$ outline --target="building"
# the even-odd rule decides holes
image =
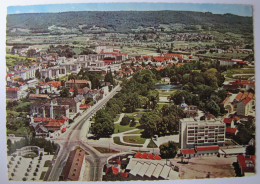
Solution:
[[[45,68],[47,69],[42,69],[40,70],[41,76],[41,78],[45,79],[46,78],[53,79],[65,76],[66,74],[66,68],[62,66],[52,66],[54,67]]]
[[[196,146],[203,146],[216,145],[223,146],[225,139],[225,124],[221,121],[216,119],[212,119],[198,120],[194,118],[185,118],[180,120],[179,125],[179,132],[180,148],[183,149],[189,148],[193,148]]]
[[[235,59],[230,60],[226,59],[221,59],[220,61],[219,59],[220,65],[221,66],[232,66],[236,64],[248,64],[246,62],[241,60]]]
[[[9,100],[19,100],[21,98],[20,89],[16,87],[15,88],[11,88],[7,87],[6,90],[6,98]]]
[[[83,89],[84,87],[88,87],[90,90],[91,86],[91,82],[86,80],[70,80],[65,83],[65,87],[70,88],[81,88]]]
[[[239,166],[240,170],[240,174],[243,176],[247,176],[253,174],[251,173],[255,173],[255,157],[254,155],[248,156],[242,155],[238,155],[237,158],[237,162]]]
[[[82,166],[84,166],[85,162],[85,151],[82,149],[81,148],[71,151],[68,158],[65,166],[63,169],[62,175],[62,179],[66,181],[79,181],[81,178],[83,174],[83,170]]]

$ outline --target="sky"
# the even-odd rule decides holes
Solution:
[[[211,12],[216,14],[220,14],[229,13],[242,16],[252,16],[252,8],[250,5],[228,4],[202,4],[180,3],[155,3],[139,3],[85,3],[85,4],[82,3],[78,4],[52,4],[46,5],[14,6],[10,6],[6,9],[8,14],[31,13],[38,13],[55,12],[78,11],[128,11],[132,10],[137,11],[146,11],[153,10],[151,11],[160,10],[177,10],[192,11],[207,12]]]

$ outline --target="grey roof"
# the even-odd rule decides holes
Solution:
[[[137,163],[133,169],[131,169],[130,174],[133,174],[131,175],[136,176],[137,172],[138,174],[140,170],[143,165],[142,163],[138,162]]]
[[[150,164],[150,165],[145,174],[146,176],[151,177],[151,176],[153,173],[156,167],[156,165],[154,164]]]
[[[158,178],[163,168],[164,167],[160,164],[158,164],[155,169],[152,175],[153,176],[156,178]]]
[[[167,165],[164,165],[164,166],[160,174],[160,177],[164,178],[162,179],[167,179],[168,176],[171,169],[172,168]]]
[[[171,180],[178,179],[179,179],[179,173],[178,172],[173,170],[172,168],[169,173],[169,175],[167,179]]]
[[[150,165],[146,163],[145,162],[141,168],[140,167],[139,173],[136,173],[140,176],[143,177],[146,172],[148,169]]]

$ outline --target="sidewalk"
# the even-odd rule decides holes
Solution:
[[[113,123],[116,124],[120,123],[122,119],[125,115],[125,113],[121,113],[119,119],[115,122]]]

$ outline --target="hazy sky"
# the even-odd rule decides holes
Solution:
[[[252,16],[252,7],[248,5],[228,4],[201,4],[179,3],[88,3],[84,4],[80,3],[81,4],[58,4],[42,5],[20,6],[10,6],[6,9],[8,14],[27,13],[51,12],[55,12],[78,11],[107,11],[134,10],[138,11],[159,10],[182,10],[191,11],[210,12],[218,14],[230,13],[243,16]]]

